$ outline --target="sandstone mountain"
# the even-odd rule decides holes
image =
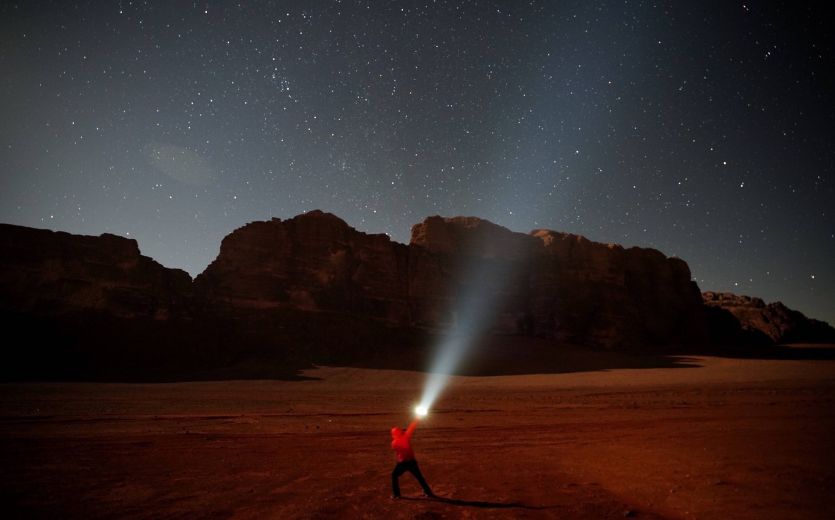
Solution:
[[[490,330],[495,333],[532,335],[607,349],[675,348],[705,342],[701,296],[685,262],[649,249],[629,248],[595,243],[578,236],[539,229],[526,236],[480,219],[431,217],[414,226],[409,247],[390,241],[386,235],[368,235],[355,230],[334,215],[315,211],[284,221],[254,222],[235,231],[223,240],[218,258],[194,281],[195,293],[209,305],[240,315],[254,310],[282,309],[352,314],[403,327],[416,327],[437,330],[454,325],[469,305],[468,294],[490,302]]]
[[[164,319],[183,311],[191,290],[191,277],[183,270],[166,268],[149,258],[141,255],[136,241],[110,234],[103,234],[99,237],[74,235],[67,233],[0,224],[0,284],[1,292],[0,308],[21,313],[60,315],[80,311],[101,311],[117,317]]]
[[[835,330],[825,322],[808,318],[800,312],[788,308],[780,302],[766,304],[762,299],[748,296],[717,292],[704,292],[703,297],[705,305],[714,312],[718,311],[728,313],[733,318],[725,317],[736,330],[729,337],[746,336],[762,344],[775,343],[835,343]],[[729,338],[727,330],[724,334],[725,338]]]
[[[547,230],[517,233],[475,217],[430,217],[413,227],[410,245],[395,243],[386,236],[360,233],[332,214],[314,211],[289,219],[250,223],[230,233],[222,242],[219,255],[193,282],[184,271],[166,268],[141,254],[135,241],[107,234],[91,237],[0,224],[0,319],[11,337],[26,337],[25,345],[10,347],[1,378],[131,378],[133,374],[157,374],[162,379],[184,374],[215,374],[231,366],[247,377],[293,369],[311,362],[358,362],[419,359],[432,338],[466,325],[494,335],[537,338],[554,349],[572,345],[619,352],[698,352],[710,343],[769,342],[826,339],[831,328],[778,305],[705,293],[706,306],[685,262],[654,250],[596,243],[579,236]]]

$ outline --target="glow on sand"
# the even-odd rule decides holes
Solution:
[[[450,375],[458,369],[462,360],[471,350],[476,340],[489,324],[498,305],[498,296],[505,284],[508,267],[508,263],[492,259],[481,259],[466,279],[459,297],[456,301],[453,313],[453,324],[449,331],[443,336],[438,346],[426,381],[421,399],[415,410],[420,417],[426,414],[448,383]]]

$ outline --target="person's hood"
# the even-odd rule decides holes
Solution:
[[[403,432],[401,428],[396,426],[391,429],[391,435],[393,439],[401,436]]]

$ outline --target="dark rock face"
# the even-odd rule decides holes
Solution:
[[[766,304],[762,299],[728,293],[704,292],[703,297],[705,305],[712,310],[711,329],[720,331],[713,336],[746,340],[750,343],[835,343],[835,330],[825,322],[808,318],[800,312],[788,308],[780,302]],[[736,321],[729,319],[728,314]]]
[[[413,325],[439,329],[462,324],[466,321],[476,319],[478,314],[485,315],[485,328],[495,333],[511,334],[517,332],[517,322],[530,312],[526,304],[530,294],[530,275],[536,253],[541,249],[536,239],[507,229],[475,217],[459,217],[447,218],[432,216],[413,226],[409,252],[409,299],[411,304]]]
[[[531,234],[541,240],[544,250],[534,271],[532,307],[536,330],[541,330],[561,341],[611,348],[638,349],[661,346],[701,345],[706,339],[700,293],[685,262],[676,258],[668,258],[656,250],[636,248],[625,249],[617,245],[608,245],[592,242],[580,236],[546,230],[536,230]]]
[[[466,325],[479,332],[538,338],[541,344],[586,346],[627,352],[699,350],[705,344],[835,341],[832,328],[781,306],[745,297],[706,293],[703,300],[685,262],[653,250],[595,243],[576,235],[540,229],[523,235],[474,217],[430,217],[413,227],[410,246],[393,242],[386,236],[361,233],[334,215],[315,211],[286,220],[248,223],[224,238],[217,259],[192,282],[184,271],[166,268],[140,254],[136,241],[105,234],[97,238],[0,224],[0,325],[13,337],[27,337],[27,347],[15,350],[0,371],[0,379],[57,378],[164,379],[195,373],[274,377],[277,371],[317,362],[351,363],[376,359],[386,366],[423,366],[402,359],[419,359],[431,335]]]
[[[247,309],[293,309],[312,312],[337,312],[361,315],[404,327],[420,327],[438,330],[455,324],[474,307],[490,314],[486,326],[494,333],[535,335],[563,342],[609,348],[634,349],[697,344],[705,340],[700,294],[685,263],[652,250],[596,244],[580,237],[541,229],[525,236],[480,219],[469,217],[431,217],[413,227],[410,246],[392,243],[386,236],[360,233],[333,215],[313,211],[284,222],[277,220],[249,224],[224,238],[219,257],[195,280],[195,292],[213,304],[243,312]]]
[[[211,305],[233,310],[293,309],[316,312],[347,312],[398,323],[408,323],[408,292],[407,287],[408,247],[393,242],[385,235],[370,235],[356,231],[334,215],[315,211],[284,221],[276,219],[266,222],[254,222],[236,230],[223,239],[219,256],[195,281],[195,291]]]
[[[462,256],[504,260],[509,261],[527,261],[539,246],[536,240],[524,234],[514,232],[485,220],[474,217],[458,217],[446,218],[438,216],[433,216],[412,227],[411,246],[419,246],[429,253],[451,257]]]
[[[193,348],[195,342],[202,339],[190,316],[191,278],[185,271],[166,268],[140,253],[136,241],[108,234],[97,237],[82,236],[3,224],[0,230],[0,325],[12,342],[6,350],[0,374],[3,379],[56,378],[96,378],[102,371],[128,373],[139,363],[146,369],[171,363],[174,357],[179,364],[199,363]]]
[[[109,234],[98,236],[81,236],[4,224],[0,224],[0,308],[17,312],[58,314],[79,311],[101,311],[119,317],[139,317],[165,319],[182,311],[191,291],[191,278],[185,271],[166,268],[149,258],[141,255],[136,241]]]

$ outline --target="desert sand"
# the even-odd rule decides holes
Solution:
[[[0,385],[0,436],[4,517],[67,518],[695,518],[775,519],[828,517],[835,508],[835,362],[831,360],[768,360],[691,357],[671,359],[671,366],[480,377],[454,376],[412,442],[424,473],[440,500],[424,499],[411,475],[401,477],[404,500],[390,500],[390,427],[407,423],[427,375],[421,372],[347,367],[318,367],[302,372],[303,379],[139,384],[38,383]]]

